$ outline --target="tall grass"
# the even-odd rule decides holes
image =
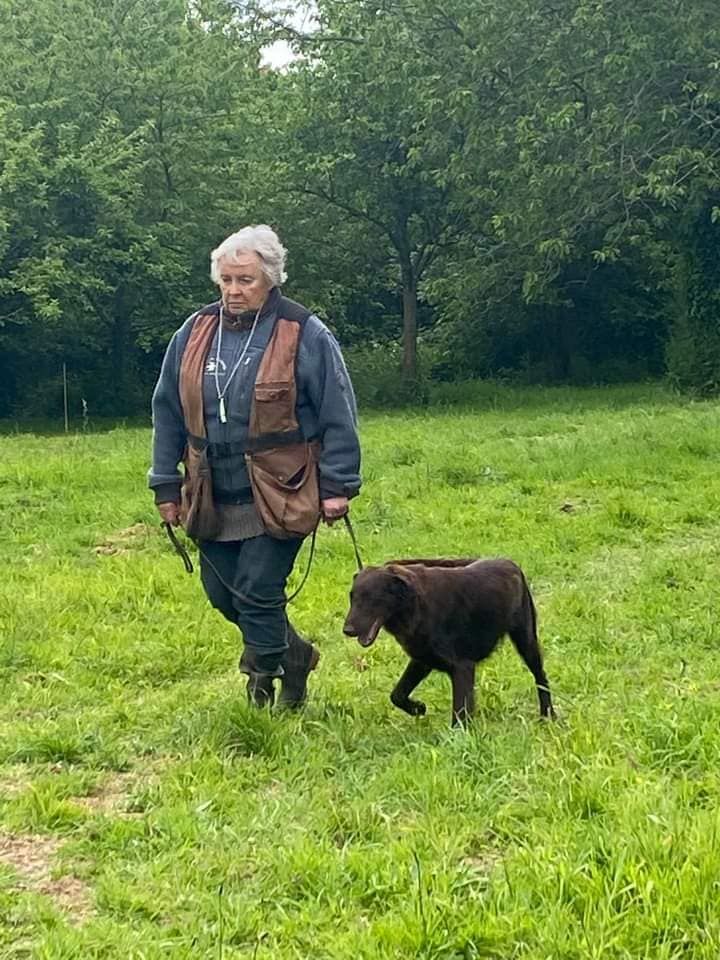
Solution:
[[[719,760],[720,674],[717,631],[720,480],[716,405],[684,403],[656,388],[510,390],[466,387],[427,411],[364,416],[365,488],[352,510],[364,557],[371,563],[411,554],[508,555],[524,566],[535,592],[547,667],[561,719],[540,725],[530,676],[508,645],[478,671],[478,715],[470,732],[449,730],[449,684],[435,675],[422,685],[429,715],[414,720],[392,708],[387,697],[405,657],[388,635],[366,652],[340,634],[353,567],[352,548],[342,528],[322,529],[310,581],[293,608],[294,622],[323,649],[310,704],[300,717],[249,711],[236,668],[238,636],[209,606],[161,535],[144,483],[149,431],[124,427],[94,435],[5,437],[0,472],[2,515],[0,603],[0,956],[51,958],[504,958],[714,958],[720,954]],[[43,880],[3,854],[3,841],[46,836],[62,841]],[[92,909],[84,912],[56,892],[69,877],[81,883]]]

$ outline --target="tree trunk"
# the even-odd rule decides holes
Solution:
[[[403,319],[403,347],[402,370],[403,377],[408,380],[414,380],[417,376],[417,286],[412,267],[402,269]]]

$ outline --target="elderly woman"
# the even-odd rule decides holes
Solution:
[[[153,460],[148,479],[162,520],[173,525],[182,523],[200,546],[201,580],[211,604],[242,631],[244,646],[239,669],[248,675],[248,699],[257,706],[271,705],[275,700],[274,679],[280,678],[279,704],[293,708],[305,702],[308,676],[317,664],[320,653],[289,624],[283,603],[286,584],[304,537],[322,516],[328,524],[347,513],[349,499],[358,493],[360,458],[354,394],[338,343],[317,316],[281,294],[286,251],[270,226],[248,226],[229,236],[211,253],[211,278],[219,286],[220,299],[196,312],[172,335],[153,396]],[[182,459],[186,467],[182,475],[177,466]]]

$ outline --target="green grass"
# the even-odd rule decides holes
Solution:
[[[406,659],[389,635],[365,652],[340,633],[355,562],[343,528],[322,529],[311,579],[293,608],[293,621],[323,649],[310,704],[301,717],[249,712],[236,666],[239,636],[208,604],[160,533],[144,481],[150,432],[128,427],[69,438],[12,433],[4,438],[0,472],[0,628],[0,958],[349,958],[716,959],[720,953],[720,666],[716,613],[720,599],[720,447],[716,404],[684,402],[659,388],[519,390],[482,385],[451,390],[426,412],[364,415],[365,489],[352,511],[365,560],[371,563],[413,554],[508,555],[524,567],[533,587],[560,722],[540,724],[531,677],[508,644],[478,671],[478,715],[471,731],[451,731],[449,681],[434,675],[422,686],[428,716],[413,720],[390,706],[388,694]],[[44,861],[33,873],[22,856],[7,854],[12,842]]]

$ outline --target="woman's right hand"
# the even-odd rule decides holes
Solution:
[[[163,502],[156,505],[163,522],[168,523],[173,526],[180,526],[180,504],[173,502]]]

